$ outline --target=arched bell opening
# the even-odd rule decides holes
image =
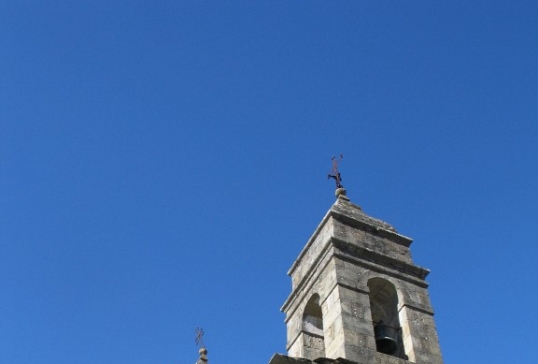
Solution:
[[[371,278],[368,282],[370,293],[369,297],[377,351],[390,355],[406,359],[405,351],[403,346],[402,333],[399,319],[398,308],[398,298],[396,290],[393,284],[386,280],[381,278]]]
[[[307,358],[315,359],[321,357],[325,357],[325,348],[323,324],[323,317],[320,302],[320,298],[318,294],[314,294],[310,299],[304,309],[302,324],[302,329],[304,337],[304,341],[303,341],[305,356]]]

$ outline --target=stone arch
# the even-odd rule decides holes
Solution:
[[[372,319],[374,327],[374,332],[378,332],[384,331],[387,336],[393,339],[396,343],[396,348],[394,352],[388,352],[384,351],[385,347],[382,344],[377,346],[378,351],[401,358],[406,359],[405,350],[403,345],[402,334],[399,315],[398,304],[399,300],[397,291],[394,284],[385,279],[378,277],[369,279],[367,284],[370,292],[369,296]]]
[[[324,340],[323,317],[320,301],[320,297],[318,294],[314,294],[309,300],[305,306],[302,319],[303,342],[304,350],[304,356],[308,358],[314,358],[325,357],[325,344]]]

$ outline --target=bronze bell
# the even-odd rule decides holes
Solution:
[[[374,330],[377,349],[377,351],[385,354],[392,355],[396,352],[397,348],[397,342],[393,338],[389,336],[388,331],[388,327],[381,321],[374,326]]]

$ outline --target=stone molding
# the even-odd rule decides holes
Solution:
[[[287,274],[291,276],[297,267],[301,262],[303,257],[317,238],[324,226],[329,222],[331,217],[353,228],[369,233],[375,232],[376,235],[408,248],[413,241],[412,239],[400,234],[389,224],[383,221],[371,217],[367,215],[357,206],[350,202],[338,200],[326,214],[288,271]]]
[[[329,358],[318,358],[314,360],[310,360],[305,358],[297,358],[291,357],[281,354],[274,354],[272,358],[270,359],[269,364],[408,364],[412,362],[410,361],[376,352],[373,352],[369,357],[367,361],[363,361],[359,362],[346,359],[342,358],[333,359]]]
[[[344,260],[360,264],[371,269],[397,277],[426,288],[429,285],[424,280],[430,272],[428,269],[401,261],[373,251],[355,244],[335,238],[331,238],[331,243],[338,251],[334,251],[334,255]],[[358,255],[362,259],[356,258]]]

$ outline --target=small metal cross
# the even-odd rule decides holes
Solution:
[[[343,158],[343,154],[340,154],[338,157],[334,156],[331,158],[332,162],[332,169],[330,174],[328,174],[328,179],[332,178],[335,180],[337,189],[338,188],[343,188],[343,186],[341,183],[342,180],[340,172],[338,170],[338,166],[340,162]]]
[[[195,329],[196,335],[195,341],[196,345],[200,345],[201,348],[204,348],[205,346],[203,339],[204,332],[202,328],[198,328],[198,327]]]

